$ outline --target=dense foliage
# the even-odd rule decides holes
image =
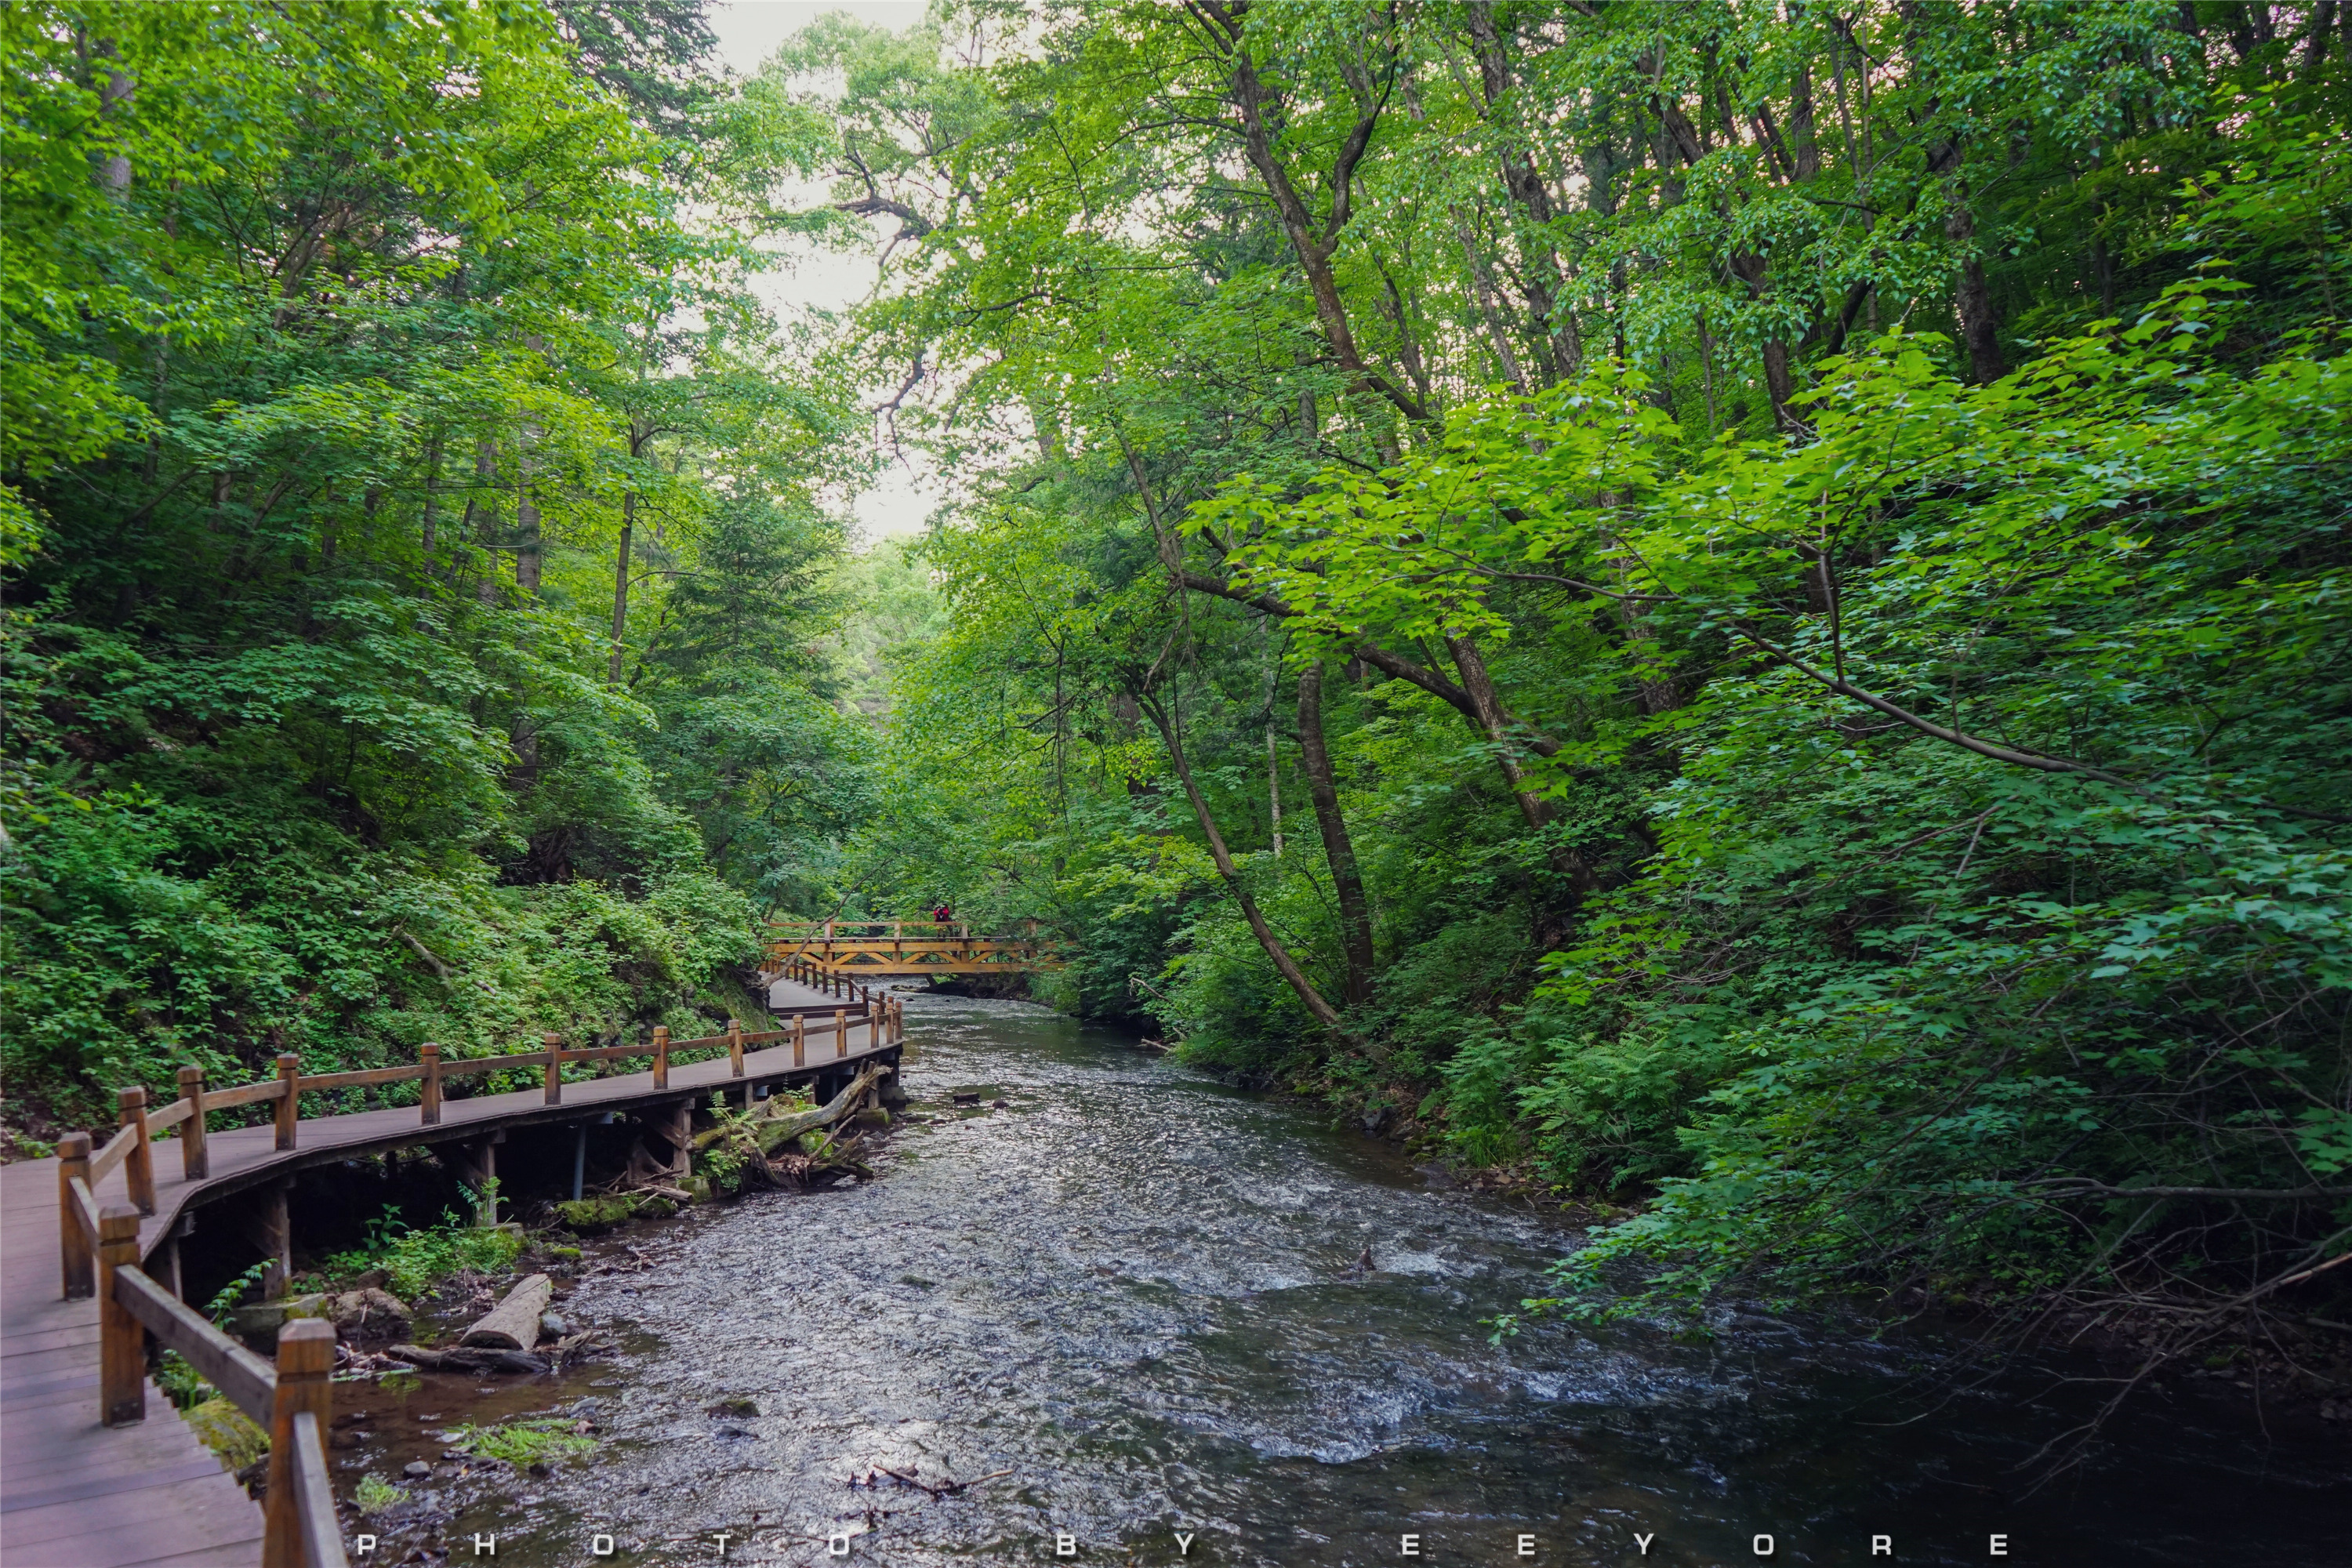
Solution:
[[[954,616],[903,659],[891,784],[865,843],[872,888],[910,900],[945,874],[968,911],[1050,919],[1086,949],[1064,1000],[1163,1025],[1192,1057],[1584,1194],[1643,1202],[1562,1270],[1570,1302],[1906,1287],[2016,1301],[2145,1296],[2187,1304],[2181,1343],[2249,1302],[2315,1301],[2352,1233],[2352,1058],[2347,1038],[2347,457],[2343,314],[2352,248],[2347,38],[2336,7],[2221,4],[1347,5],[1192,3],[958,8],[920,45],[836,24],[807,34],[752,90],[772,114],[825,114],[835,211],[889,216],[898,287],[858,319],[899,426],[970,479],[969,501],[925,543]]]
[[[855,468],[840,396],[748,289],[761,219],[728,168],[767,156],[698,61],[711,38],[695,5],[520,6],[455,0],[407,8],[298,4],[11,5],[5,12],[5,532],[8,563],[5,1068],[24,1126],[103,1114],[121,1082],[166,1088],[182,1062],[240,1082],[293,1049],[321,1069],[410,1059],[422,1041],[478,1055],[557,1027],[581,1038],[744,1010],[734,979],[761,911],[818,898],[868,789],[861,728],[835,710],[818,643],[835,620],[828,578],[842,541],[814,496]]]
[[[904,34],[824,17],[747,82],[713,81],[686,0],[521,6],[16,6],[7,27],[8,1072],[77,1112],[122,1077],[290,1047],[343,1063],[547,1026],[611,1031],[718,996],[759,910],[1043,920],[1084,954],[1048,987],[1061,1005],[1168,1033],[1195,1062],[1307,1094],[1472,1164],[1636,1210],[1562,1266],[1561,1302],[1637,1310],[1736,1289],[2164,1303],[2174,1351],[2259,1305],[2327,1310],[2352,1235],[2347,906],[2347,291],[2352,285],[2352,7],[2199,0],[1335,4],[1328,0],[954,0]],[[857,384],[891,453],[923,452],[957,492],[919,546],[847,560],[816,496],[856,477]],[[765,240],[867,247],[883,236],[883,287],[829,334],[771,320],[747,284]]]

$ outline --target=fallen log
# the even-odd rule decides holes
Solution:
[[[473,1373],[539,1373],[550,1371],[550,1363],[541,1357],[510,1349],[459,1347],[446,1350],[436,1350],[404,1343],[387,1348],[385,1357],[425,1371],[460,1371]]]
[[[762,1110],[696,1135],[690,1142],[695,1152],[700,1152],[726,1139],[733,1130],[744,1128],[748,1123],[762,1152],[770,1152],[783,1142],[814,1129],[824,1127],[842,1118],[888,1073],[887,1067],[876,1063],[863,1069],[840,1094],[822,1107],[780,1116],[765,1108],[781,1103],[776,1097],[763,1103]]]
[[[460,1338],[460,1345],[527,1352],[537,1342],[541,1331],[541,1320],[552,1298],[552,1283],[545,1274],[532,1274],[515,1286],[495,1308],[467,1329]]]

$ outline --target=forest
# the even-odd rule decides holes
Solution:
[[[8,6],[5,182],[5,1055],[9,1137],[26,1153],[185,1061],[242,1078],[289,1049],[320,1071],[495,1049],[542,1028],[600,1041],[736,1013],[765,918],[912,917],[944,898],[978,929],[1037,920],[1076,955],[1036,999],[1167,1042],[1185,1060],[1597,1219],[1529,1312],[1658,1313],[1721,1297],[2143,1313],[2159,1357],[2347,1305],[2352,1244],[2352,6],[2227,0],[942,0],[911,30],[824,17],[748,76],[721,68],[700,0],[425,0],[402,7],[225,1]],[[884,465],[915,461],[953,482],[919,539],[861,542],[844,509]],[[793,258],[878,254],[878,285],[845,311],[793,305]]]

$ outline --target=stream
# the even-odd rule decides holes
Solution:
[[[1113,1035],[1023,1004],[911,996],[905,1084],[928,1123],[891,1133],[867,1182],[814,1194],[759,1194],[622,1237],[651,1267],[583,1278],[562,1309],[616,1333],[618,1355],[500,1393],[501,1410],[456,1413],[444,1389],[371,1397],[383,1446],[338,1459],[393,1475],[434,1423],[534,1410],[594,1424],[596,1452],[530,1473],[425,1481],[404,1511],[463,1564],[475,1534],[495,1534],[499,1568],[669,1563],[922,1564],[978,1561],[1312,1565],[1873,1563],[2352,1565],[2352,1448],[2340,1426],[2289,1425],[2221,1380],[2178,1381],[2126,1408],[2079,1468],[2037,1487],[2030,1456],[2092,1407],[2100,1391],[2063,1380],[2095,1367],[2016,1366],[1991,1382],[1950,1379],[1931,1336],[1872,1339],[1865,1323],[1719,1310],[1705,1343],[1636,1324],[1593,1334],[1545,1324],[1496,1346],[1482,1322],[1534,1293],[1575,1234],[1555,1212],[1458,1189],[1310,1107],[1234,1091]],[[422,1537],[393,1510],[375,1561],[400,1562]]]

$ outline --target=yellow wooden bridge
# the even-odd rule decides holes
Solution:
[[[1018,934],[979,936],[961,922],[917,921],[772,921],[768,972],[788,978],[876,978],[1013,973],[1055,969],[1067,961],[1067,946],[1051,938],[1040,939],[1034,920],[1022,921]]]

